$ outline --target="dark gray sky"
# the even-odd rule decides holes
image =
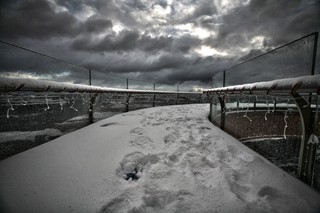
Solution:
[[[190,81],[209,82],[213,73],[217,72],[237,63],[240,58],[246,58],[294,40],[304,35],[320,30],[320,0],[183,0],[46,0],[2,0],[0,4],[0,39],[14,43],[79,65],[106,73],[145,80],[168,82],[180,81],[178,82]],[[30,64],[32,60],[22,59],[13,51],[5,51],[7,55],[1,54],[2,71],[23,70],[26,64]],[[40,74],[46,74],[44,69],[28,70]]]

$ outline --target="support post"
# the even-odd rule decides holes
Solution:
[[[155,107],[155,104],[156,96],[154,93],[153,98],[153,107]],[[154,83],[153,85],[153,89],[155,92],[156,88],[156,83]]]
[[[96,92],[91,98],[90,96],[89,109],[89,124],[92,124],[93,122],[93,112],[94,114],[93,107],[94,103],[98,94]]]
[[[129,89],[129,79],[126,79],[126,89]]]
[[[212,96],[207,95],[208,99],[209,99],[210,105],[209,120],[212,124],[213,123],[212,120],[212,114],[213,100]]]
[[[225,124],[225,109],[224,111],[225,107],[225,96],[221,97],[219,95],[218,99],[220,103],[221,109],[221,123],[220,127],[223,131],[224,130]]]
[[[315,33],[314,44],[313,53],[312,64],[311,71],[311,75],[314,75],[315,71],[316,59],[317,52],[318,40],[318,32]]]
[[[294,93],[292,95],[297,106],[299,113],[301,121],[302,129],[302,138],[301,142],[299,155],[298,174],[298,178],[302,180],[304,182],[310,185],[312,184],[313,167],[315,159],[315,149],[314,144],[308,144],[308,141],[312,132],[312,113],[310,104],[298,94]]]
[[[129,102],[131,95],[131,93],[128,93],[126,97],[126,112],[129,112]]]
[[[89,84],[91,87],[92,83],[92,78],[91,73],[91,69],[89,69]]]

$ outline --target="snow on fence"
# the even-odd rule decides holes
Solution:
[[[204,91],[210,101],[210,118],[212,122],[239,139],[249,142],[256,141],[255,148],[263,152],[269,152],[270,156],[270,150],[266,151],[261,138],[267,138],[272,145],[275,146],[274,140],[281,139],[282,143],[291,143],[290,138],[296,138],[297,143],[291,146],[292,151],[287,147],[281,151],[281,145],[271,152],[271,160],[278,161],[278,164],[286,164],[294,163],[294,158],[298,157],[296,176],[308,184],[319,188],[319,157],[317,157],[317,150],[319,150],[318,138],[320,131],[319,113],[320,75],[313,76],[304,76],[296,78],[279,79],[272,81],[215,88]],[[292,162],[288,159],[288,152],[292,152],[290,157],[293,158]],[[277,155],[272,155],[272,152],[277,152]],[[300,148],[294,148],[300,144]],[[274,149],[274,147],[270,147],[266,149]]]
[[[199,92],[187,92],[148,90],[123,89],[92,86],[77,84],[55,82],[42,80],[13,78],[0,77],[0,111],[2,112],[0,116],[0,122],[4,124],[0,126],[0,134],[7,139],[0,142],[0,159],[6,158],[13,154],[35,146],[69,132],[83,127],[94,122],[114,115],[121,112],[126,111],[149,107],[168,105],[205,102],[205,96]],[[19,135],[19,137],[12,137],[15,135]]]

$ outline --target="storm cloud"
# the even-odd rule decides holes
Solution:
[[[234,1],[222,0],[180,0],[176,1],[168,0],[121,0],[117,1],[93,0],[85,1],[49,0],[6,0],[0,2],[0,39],[6,41],[59,58],[72,64],[76,64],[95,71],[106,76],[110,74],[154,82],[164,82],[168,83],[196,81],[209,85],[212,75],[227,68],[310,33],[320,30],[320,2],[316,0],[294,0],[290,1],[266,0],[238,0]],[[51,61],[22,51],[4,44],[0,44],[0,72],[4,73],[17,72],[24,72],[36,75],[59,75],[70,70],[65,64]],[[79,78],[83,75],[79,72],[71,77]]]

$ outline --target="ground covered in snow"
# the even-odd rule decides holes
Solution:
[[[14,156],[0,162],[0,212],[193,212],[320,212],[320,195],[298,180],[289,175],[246,147],[238,141],[212,125],[207,119],[209,105],[191,105],[161,107],[139,110],[117,115],[58,138],[53,141]]]

